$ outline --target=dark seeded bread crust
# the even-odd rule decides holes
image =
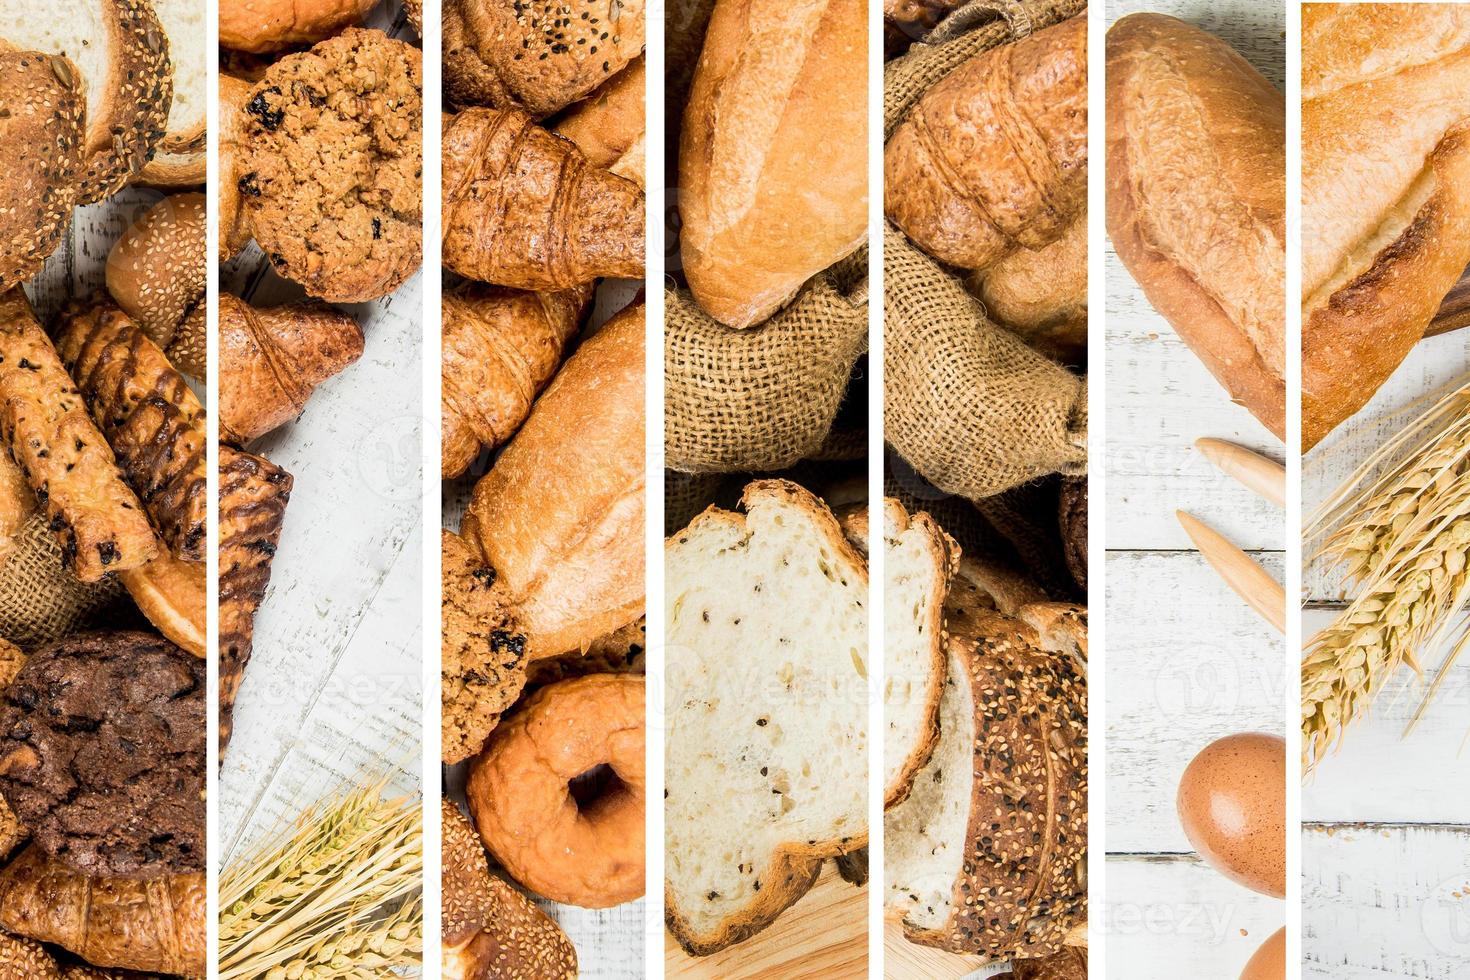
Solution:
[[[111,112],[111,122],[105,134],[92,133],[88,157],[78,187],[78,205],[92,204],[116,193],[150,161],[158,144],[166,135],[173,90],[172,72],[166,35],[148,0],[111,0],[116,16],[114,31],[116,49],[107,105]]]
[[[762,886],[755,900],[737,913],[725,918],[719,928],[707,934],[696,934],[679,907],[677,897],[669,887],[665,888],[665,924],[671,934],[691,956],[705,956],[744,941],[763,930],[808,892],[818,879],[823,861],[866,848],[869,836],[866,831],[858,835],[821,840],[791,841],[771,852],[770,871],[762,876]],[[784,498],[787,503],[808,513],[815,528],[827,539],[838,563],[856,569],[867,582],[867,562],[848,540],[836,518],[821,500],[794,482],[768,478],[750,483],[742,494],[741,504],[747,511],[764,496]],[[686,530],[670,537],[667,547],[705,522],[727,523],[744,528],[744,515],[711,507],[696,517]]]
[[[84,95],[79,86],[77,67],[66,59],[29,52],[0,50],[0,143],[6,154],[5,178],[0,181],[0,293],[36,275],[66,229],[76,198],[75,180],[82,162]]]
[[[237,163],[237,183],[251,231],[279,274],[302,285],[310,296],[334,302],[364,302],[390,294],[420,267],[422,255],[422,83],[419,50],[375,30],[351,28],[305,52],[276,61],[247,95],[242,138],[246,159]]]
[[[1011,617],[976,605],[952,605],[947,614],[952,643],[962,643],[975,713],[974,784],[961,876],[955,881],[950,921],[938,929],[921,929],[904,921],[904,934],[910,941],[958,953],[981,954],[993,961],[1045,957],[1061,952],[1069,929],[1086,920],[1087,772],[1087,697],[1085,680],[1073,658],[1043,653],[1034,629]]]

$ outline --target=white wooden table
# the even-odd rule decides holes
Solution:
[[[1283,732],[1284,641],[1224,585],[1194,548],[1173,514],[1187,509],[1250,553],[1279,579],[1283,570],[1285,515],[1205,462],[1192,445],[1201,436],[1227,439],[1282,460],[1282,444],[1244,409],[1236,406],[1147,301],[1109,247],[1107,258],[1106,551],[1107,705],[1093,712],[1094,725],[1106,724],[1107,873],[1105,902],[1094,905],[1092,916],[1106,931],[1108,974],[1139,980],[1233,980],[1258,946],[1284,923],[1284,905],[1227,881],[1194,856],[1178,822],[1174,803],[1179,777],[1195,753],[1216,739],[1240,731]],[[1284,74],[1284,8],[1251,0],[1115,0],[1107,5],[1107,22],[1143,10],[1173,14],[1227,40],[1279,87]]]
[[[361,324],[366,340],[362,359],[318,388],[299,419],[247,446],[291,472],[295,481],[266,596],[255,623],[254,651],[236,705],[234,735],[221,768],[217,854],[226,863],[294,819],[305,806],[342,785],[388,770],[393,793],[421,793],[422,613],[422,274],[417,274],[390,296],[373,303],[342,306]],[[221,269],[221,288],[257,306],[300,300],[300,288],[277,277],[255,244]],[[390,15],[384,4],[367,22],[416,43],[400,12]]]
[[[1470,723],[1470,662],[1453,667],[1432,707],[1410,736],[1403,738],[1406,723],[1419,705],[1424,685],[1407,675],[1389,685],[1368,719],[1352,728],[1342,750],[1324,761],[1303,789],[1303,977],[1312,980],[1362,980],[1389,977],[1465,980],[1470,977]],[[1308,510],[1348,477],[1369,453],[1413,415],[1391,415],[1470,370],[1470,332],[1462,331],[1422,342],[1366,408],[1310,453],[1303,464],[1303,501]],[[1329,624],[1346,593],[1340,579],[1313,568],[1305,573],[1303,629],[1307,636]],[[1445,651],[1423,651],[1425,665],[1438,666]]]

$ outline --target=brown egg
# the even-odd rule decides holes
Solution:
[[[1240,980],[1286,980],[1286,931],[1284,926],[1266,939],[1247,963],[1240,976]]]
[[[1180,781],[1177,804],[1181,824],[1192,846],[1211,867],[1242,886],[1278,898],[1285,897],[1285,805],[1286,783],[1285,742],[1282,737],[1260,733],[1245,733],[1221,738],[1201,751],[1186,769]]]

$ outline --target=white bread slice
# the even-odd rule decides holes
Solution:
[[[157,146],[153,158],[143,169],[138,178],[139,182],[162,187],[182,187],[205,183],[207,83],[206,44],[206,6],[198,0],[152,0],[154,9],[167,36],[173,80],[173,97],[167,121],[167,132]]]
[[[673,936],[694,956],[711,953],[756,934],[805,893],[816,877],[822,859],[862,848],[867,842],[867,567],[824,504],[809,492],[787,481],[760,480],[745,488],[744,515],[710,508],[666,542],[666,719],[665,880],[666,922]]]
[[[78,186],[78,205],[91,204],[115,193],[144,166],[164,133],[172,97],[167,38],[148,0],[74,0],[60,17],[53,0],[10,0],[0,34],[4,41],[18,48],[64,55],[79,68],[86,93],[85,161]]]
[[[995,601],[965,577],[965,561],[946,609],[948,676],[940,706],[940,737],[927,766],[916,777],[909,797],[885,814],[885,905],[901,917],[904,934],[909,941],[996,960],[1049,956],[1061,950],[1070,929],[1086,919],[1087,684],[1074,658],[1045,653],[1033,628],[995,608]]]

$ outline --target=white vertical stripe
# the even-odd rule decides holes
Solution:
[[[206,449],[207,509],[206,580],[209,584],[206,600],[207,727],[206,734],[206,832],[207,848],[206,933],[207,977],[218,977],[219,945],[219,918],[218,889],[223,847],[219,827],[219,680],[218,631],[219,466],[218,303],[220,279],[219,268],[219,142],[220,124],[219,87],[218,0],[205,0],[206,8],[206,216],[206,374],[207,440]]]
[[[869,555],[868,658],[870,682],[869,725],[869,846],[868,921],[869,977],[884,977],[884,921],[883,917],[884,843],[883,808],[885,785],[883,703],[885,652],[883,648],[883,616],[884,550],[882,508],[884,467],[883,308],[883,132],[884,28],[883,3],[869,3],[869,88],[868,121],[869,262],[868,455]]]
[[[1301,4],[1286,2],[1285,87],[1286,125],[1286,207],[1287,231],[1284,287],[1286,291],[1286,446],[1287,490],[1285,512],[1285,556],[1284,579],[1287,602],[1287,625],[1283,647],[1286,660],[1283,716],[1287,763],[1286,808],[1286,891],[1284,915],[1287,931],[1287,978],[1301,977],[1301,778],[1298,770],[1301,753],[1300,693],[1302,634],[1302,579],[1301,382],[1301,345],[1300,268],[1301,243],[1300,174],[1301,167],[1300,46]]]

